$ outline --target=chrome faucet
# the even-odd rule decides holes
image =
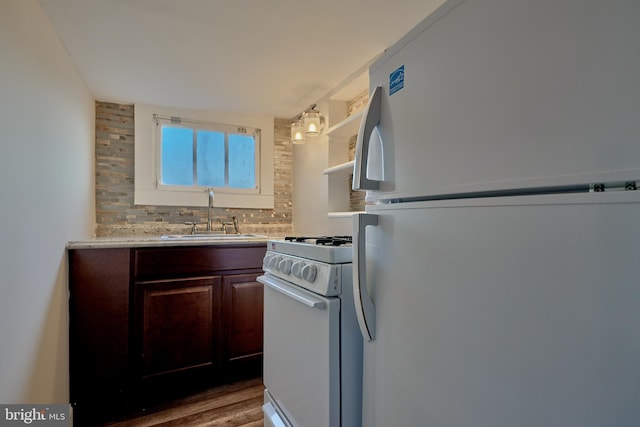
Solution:
[[[212,231],[212,214],[214,195],[213,189],[209,188],[205,191],[208,191],[208,208],[207,227],[207,231],[210,232]]]
[[[228,227],[232,225],[233,225],[234,229],[234,234],[240,234],[238,225],[238,221],[236,216],[233,216],[232,219],[233,222],[226,222],[222,221],[222,229],[225,235],[226,234],[231,234],[229,233],[228,232]]]

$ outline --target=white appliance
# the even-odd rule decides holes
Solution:
[[[352,257],[351,236],[317,238],[295,237],[269,241],[263,267],[265,274],[257,279],[264,284],[264,363],[263,381],[266,387],[263,409],[265,426],[312,427],[349,427],[361,425],[362,385],[362,338],[358,328],[352,291]]]
[[[601,2],[578,0],[449,0],[378,59],[370,69],[371,98],[358,135],[353,188],[368,191],[366,213],[354,215],[354,289],[359,323],[364,337],[363,425],[368,427],[407,426],[449,427],[620,426],[640,426],[640,192],[636,191],[640,178],[640,2],[620,0]]]

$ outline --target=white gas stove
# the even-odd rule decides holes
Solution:
[[[351,263],[352,255],[351,236],[337,236],[335,237],[287,237],[283,240],[273,240],[268,242],[268,250],[263,261],[263,267],[264,271],[303,288],[324,296],[336,296],[342,292],[341,265]]]
[[[283,254],[295,255],[304,258],[326,263],[334,264],[351,263],[352,259],[352,240],[351,236],[323,236],[321,237],[286,237],[282,240],[273,240],[269,242],[268,249]]]
[[[264,365],[265,403],[263,407],[265,426],[320,427],[359,426],[362,389],[362,337],[357,326],[352,287],[352,249],[350,236],[318,237],[288,237],[282,240],[270,240],[263,263],[264,275],[257,279],[264,285]]]

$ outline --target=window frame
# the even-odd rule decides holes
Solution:
[[[248,128],[260,129],[260,141],[259,158],[255,160],[259,166],[259,174],[255,178],[260,187],[257,193],[237,192],[230,192],[222,188],[214,189],[215,197],[213,206],[227,208],[274,209],[274,116],[259,114],[251,114],[206,110],[181,109],[144,104],[134,104],[135,115],[133,137],[136,141],[133,145],[134,153],[134,205],[192,207],[206,207],[208,203],[208,192],[189,187],[175,186],[177,188],[160,188],[156,185],[158,178],[157,164],[159,152],[155,142],[156,125],[154,119],[154,114],[166,117],[176,116],[198,121],[216,123],[239,123]]]
[[[216,193],[243,194],[259,194],[261,186],[260,179],[260,161],[261,130],[247,126],[241,126],[195,120],[176,116],[166,117],[158,114],[154,114],[155,127],[154,136],[155,151],[157,155],[155,162],[156,172],[156,189],[163,191],[189,191],[200,192],[211,189]],[[225,180],[228,184],[228,170],[229,166],[228,153],[229,135],[248,135],[254,137],[254,166],[255,188],[243,188],[226,186],[202,186],[197,184],[197,152],[196,135],[198,130],[204,130],[224,133],[225,147]],[[193,150],[194,172],[194,183],[189,186],[162,184],[162,134],[161,130],[163,125],[191,129],[194,133]]]

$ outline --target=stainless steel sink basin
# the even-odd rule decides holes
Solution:
[[[215,241],[224,240],[244,240],[251,239],[268,238],[264,235],[254,234],[185,234],[183,235],[162,235],[160,239],[169,240],[217,240]]]

